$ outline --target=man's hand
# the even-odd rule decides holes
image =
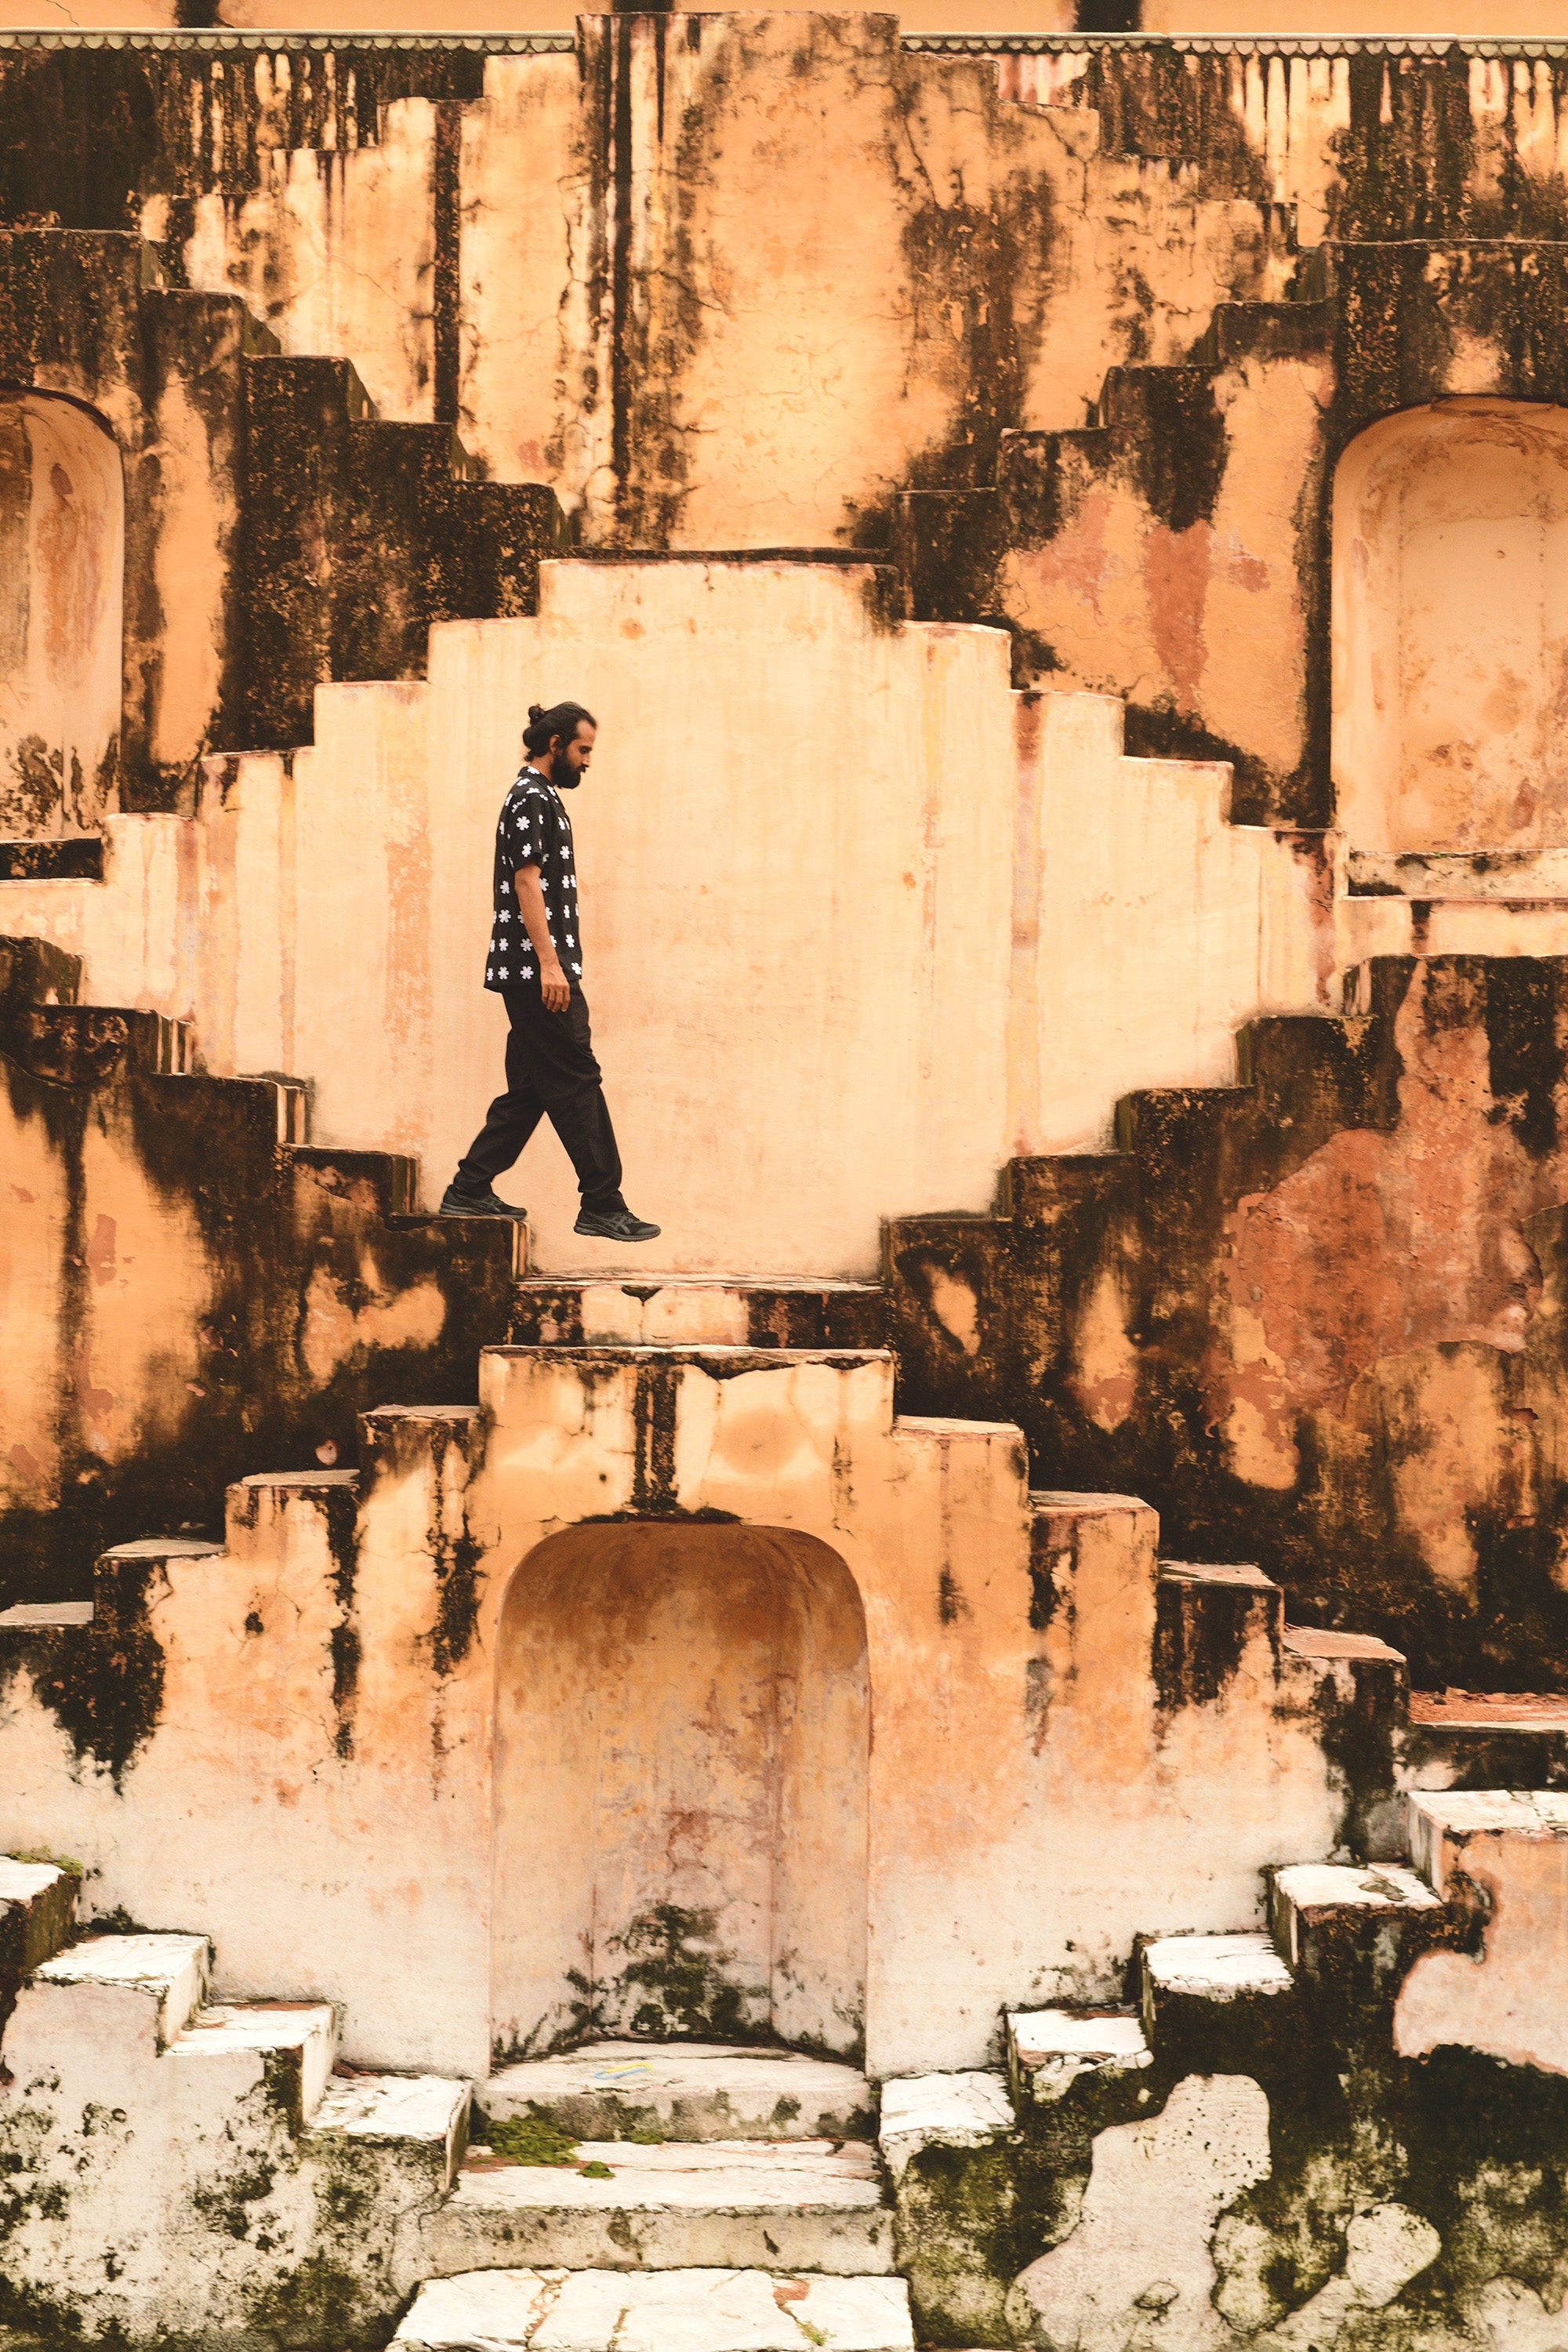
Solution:
[[[570,1003],[570,985],[559,961],[550,930],[538,866],[518,867],[514,876],[519,910],[539,961],[543,1008],[557,1014],[567,1012]]]

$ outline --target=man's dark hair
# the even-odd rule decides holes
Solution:
[[[591,712],[575,701],[563,701],[545,710],[536,704],[529,707],[529,724],[522,735],[523,745],[531,754],[546,751],[553,739],[559,738],[564,747],[574,740],[578,725],[584,720],[595,727],[597,723]]]

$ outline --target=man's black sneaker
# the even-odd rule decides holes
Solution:
[[[625,1207],[607,1213],[595,1213],[584,1208],[580,1211],[574,1228],[574,1234],[622,1242],[644,1242],[657,1237],[662,1230],[659,1226],[638,1218]]]
[[[526,1211],[505,1202],[489,1187],[482,1193],[471,1194],[461,1190],[454,1183],[447,1187],[440,1204],[439,1214],[447,1217],[501,1218],[521,1221],[526,1218]]]

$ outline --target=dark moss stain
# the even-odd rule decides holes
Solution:
[[[1161,1576],[1157,1584],[1153,1668],[1158,1704],[1163,1713],[1218,1702],[1239,1669],[1249,1641],[1257,1637],[1267,1617],[1267,1598],[1255,1586],[1190,1579],[1177,1570]]]
[[[1558,1142],[1557,1100],[1564,1072],[1565,1052],[1557,1015],[1557,982],[1551,969],[1531,959],[1499,959],[1487,974],[1484,1015],[1489,1054],[1489,1076],[1492,1094],[1521,1143],[1537,1159],[1552,1152]]]
[[[151,1626],[149,1601],[164,1579],[164,1566],[158,1559],[100,1561],[95,1579],[93,1623],[53,1636],[32,1663],[37,1698],[53,1713],[80,1764],[89,1760],[110,1772],[117,1790],[162,1718],[164,1685],[164,1654]]]
[[[944,1565],[940,1573],[938,1586],[938,1620],[944,1626],[950,1626],[973,1617],[973,1611],[951,1568]]]
[[[440,1505],[449,1455],[464,1441],[448,1426],[437,1424],[431,1430],[435,1513],[426,1539],[437,1580],[438,1594],[436,1616],[430,1637],[432,1663],[439,1678],[447,1679],[468,1657],[476,1633],[483,1579],[479,1567],[485,1548],[470,1530],[465,1495],[460,1527],[456,1534],[447,1532]]]
[[[623,2030],[643,2036],[676,2035],[751,2042],[770,2041],[770,2030],[752,2022],[752,2005],[766,2000],[766,1986],[738,1983],[731,1973],[735,1958],[718,1942],[716,1912],[664,1904],[652,1907],[609,1940],[608,1950],[625,1955],[625,1965],[600,1990],[597,2009],[624,2021]]]
[[[639,1362],[636,1370],[633,1404],[635,1454],[631,1508],[637,1517],[668,1516],[679,1508],[675,1486],[675,1446],[678,1382],[673,1368],[658,1363]]]
[[[338,1757],[346,1760],[353,1756],[353,1716],[362,1656],[362,1639],[353,1617],[357,1568],[357,1493],[347,1484],[305,1490],[324,1518],[331,1560],[331,1583],[339,1615],[329,1638],[332,1669],[332,1705],[338,1719],[334,1743]]]

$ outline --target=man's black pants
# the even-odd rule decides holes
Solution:
[[[622,1165],[592,1043],[588,1005],[578,985],[572,983],[568,1010],[558,1014],[545,1009],[539,985],[502,991],[510,1025],[506,1053],[507,1090],[492,1101],[483,1128],[458,1166],[458,1189],[478,1194],[514,1164],[542,1118],[548,1116],[574,1163],[584,1207],[601,1214],[625,1206],[621,1192]]]

